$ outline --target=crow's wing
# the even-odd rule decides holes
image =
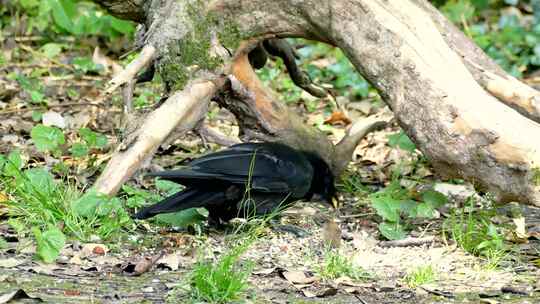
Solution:
[[[309,188],[313,173],[313,169],[305,157],[299,152],[284,145],[269,143],[247,143],[232,146],[224,150],[206,155],[192,161],[188,167],[182,169],[155,173],[151,175],[161,177],[165,179],[189,185],[196,183],[200,186],[202,181],[218,181],[236,184],[249,184],[252,189],[265,192],[290,193],[294,196],[302,196]]]

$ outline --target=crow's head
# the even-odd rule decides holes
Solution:
[[[334,183],[335,179],[330,167],[321,157],[315,154],[311,153],[305,153],[306,156],[313,168],[313,177],[310,189],[310,194],[321,197],[323,201],[331,205],[335,208],[339,208],[339,202],[337,199],[337,191]]]

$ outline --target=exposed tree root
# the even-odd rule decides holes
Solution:
[[[109,82],[108,87],[105,92],[107,96],[109,95],[122,85],[131,81],[135,78],[137,74],[147,66],[153,59],[156,53],[156,48],[151,45],[145,45],[142,50],[138,57],[128,64],[124,70],[117,75]]]
[[[230,146],[241,142],[236,138],[229,137],[222,133],[209,127],[202,122],[198,127],[196,127],[195,131],[201,138],[205,142],[211,142],[223,146]]]

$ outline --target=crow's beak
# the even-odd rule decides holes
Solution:
[[[331,200],[332,200],[332,204],[335,209],[337,209],[341,206],[340,205],[338,198],[335,196],[333,196]]]

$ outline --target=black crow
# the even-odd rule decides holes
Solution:
[[[327,163],[320,157],[312,153],[298,151],[286,145],[278,143],[244,143],[234,145],[221,151],[208,154],[192,161],[185,168],[169,171],[158,172],[150,175],[182,184],[185,189],[151,206],[144,208],[133,216],[137,219],[146,219],[161,213],[168,213],[196,207],[205,207],[209,212],[209,219],[214,222],[227,221],[235,217],[246,217],[254,215],[263,215],[288,206],[298,200],[304,199],[309,200],[315,195],[320,196],[324,201],[337,207],[336,192],[333,175]]]

